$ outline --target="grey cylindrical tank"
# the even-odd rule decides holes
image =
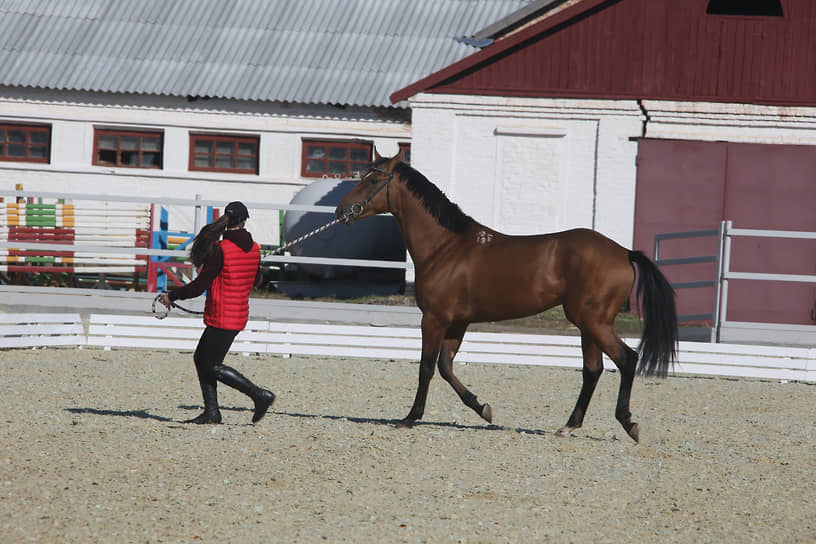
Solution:
[[[307,239],[289,250],[292,255],[300,256],[369,259],[402,261],[405,257],[405,250],[400,231],[394,218],[390,216],[375,216],[357,222],[350,226],[338,224]],[[300,263],[299,267],[312,277],[326,279],[343,279],[356,278],[374,281],[393,281],[404,277],[404,269],[380,269],[356,267],[343,267]],[[299,191],[291,200],[291,204],[336,206],[357,182],[337,179],[321,179],[310,184]],[[286,211],[283,225],[286,242],[308,233],[332,220],[333,214],[310,212]]]

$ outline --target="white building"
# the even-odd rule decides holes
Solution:
[[[392,104],[387,97],[393,90],[479,50],[461,39],[528,3],[524,0],[490,0],[476,3],[465,0],[354,0],[339,2],[332,0],[246,0],[234,2],[145,0],[135,4],[126,0],[79,3],[56,0],[39,0],[0,3],[0,185],[5,191],[21,184],[26,191],[202,198],[207,200],[288,203],[296,191],[320,176],[345,177],[370,160],[373,145],[387,154],[411,145],[411,124],[407,102]],[[277,212],[253,213],[250,227],[260,241],[273,244],[279,239]],[[192,230],[185,214],[170,227],[176,230]]]

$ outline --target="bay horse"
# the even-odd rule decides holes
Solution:
[[[536,314],[561,304],[568,319],[580,330],[583,361],[583,384],[572,414],[557,434],[566,435],[581,426],[594,390],[603,370],[602,353],[607,354],[621,372],[615,416],[632,440],[639,442],[639,427],[631,418],[629,402],[635,374],[665,377],[676,359],[678,329],[673,288],[654,263],[639,251],[628,250],[594,230],[579,228],[556,233],[522,236],[507,235],[480,224],[465,213],[419,172],[403,162],[401,152],[394,157],[382,157],[375,151],[375,160],[360,173],[360,182],[337,204],[336,217],[346,224],[389,211],[396,220],[415,267],[415,298],[421,313],[421,356],[418,388],[409,414],[396,425],[409,427],[423,416],[430,381],[437,365],[441,376],[451,385],[464,403],[491,424],[493,417],[491,405],[483,403],[454,376],[452,364],[469,323],[511,319]],[[634,286],[637,300],[642,303],[644,324],[638,353],[621,341],[613,326],[617,314],[625,306]]]

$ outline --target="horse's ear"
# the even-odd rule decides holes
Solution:
[[[390,160],[395,161],[404,162],[404,148],[400,148],[397,154]]]
[[[380,159],[382,158],[378,151],[377,150],[375,146],[374,151],[374,155],[375,161]]]

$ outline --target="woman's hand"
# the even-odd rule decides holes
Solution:
[[[159,302],[166,306],[169,310],[171,308],[172,304],[171,299],[170,301],[168,293],[161,293],[158,298]]]

